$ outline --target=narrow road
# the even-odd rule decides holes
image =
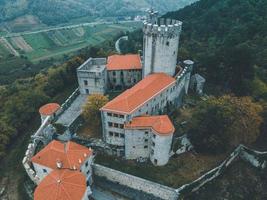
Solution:
[[[115,44],[115,48],[117,52],[117,53],[121,54],[120,45],[120,41],[123,40],[128,40],[128,36],[123,36],[121,37],[117,40]]]

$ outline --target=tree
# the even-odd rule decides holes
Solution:
[[[87,102],[84,107],[83,110],[82,116],[86,123],[87,123],[95,129],[93,130],[99,130],[101,126],[101,118],[99,109],[105,105],[108,101],[108,97],[100,94],[94,94],[89,96]]]
[[[3,119],[0,119],[0,158],[2,158],[5,154],[6,147],[9,143],[11,138],[15,136],[16,134],[16,130],[8,125],[9,124],[5,123]]]
[[[196,112],[193,114],[189,130],[188,135],[197,152],[204,153],[222,153],[232,149],[241,143],[248,144],[255,142],[260,133],[260,127],[263,120],[260,115],[262,108],[259,104],[252,102],[251,97],[242,97],[240,98],[232,96],[223,96],[218,98],[213,97],[206,101],[201,103],[197,108]]]

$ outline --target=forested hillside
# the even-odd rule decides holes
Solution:
[[[87,16],[97,17],[116,16],[125,15],[129,16],[138,14],[151,6],[151,0],[138,0],[134,1],[128,0],[57,0],[59,1],[53,0],[0,0],[0,22],[14,19],[17,17],[25,15],[33,15],[37,17],[44,23],[49,25],[53,25],[67,22],[72,19]],[[176,10],[197,0],[163,0],[154,0],[153,6],[162,13],[173,10]]]
[[[200,65],[199,70],[205,75],[209,82],[217,84],[221,86],[225,89],[229,89],[239,95],[247,95],[252,94],[256,88],[258,95],[266,96],[266,89],[267,51],[267,1],[263,0],[202,0],[179,11],[169,13],[163,16],[178,19],[183,21],[183,28],[180,55],[180,59],[190,58],[194,59]],[[259,86],[264,91],[258,91]]]

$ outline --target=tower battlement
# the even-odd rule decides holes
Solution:
[[[182,29],[182,22],[178,20],[168,19],[161,18],[160,20],[159,18],[159,23],[153,24],[146,21],[144,22],[143,31],[145,35],[152,35],[162,37],[169,37],[167,38],[179,37],[180,34]]]

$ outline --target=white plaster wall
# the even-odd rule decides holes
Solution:
[[[36,174],[40,179],[41,182],[43,179],[44,178],[50,173],[52,172],[52,169],[42,165],[35,163],[33,163],[34,169],[36,173]],[[43,172],[43,169],[47,170],[47,173]],[[56,166],[56,163],[55,164]]]
[[[151,73],[162,72],[163,72],[172,76],[175,74],[175,70],[177,62],[178,51],[179,45],[179,40],[180,36],[178,35],[175,37],[169,38],[166,36],[162,36],[158,34],[157,36],[152,36],[152,34],[144,34],[144,45],[143,43],[144,48],[143,53],[144,51],[144,58],[143,77],[144,77]]]
[[[135,129],[125,129],[125,155],[126,159],[136,159],[141,157],[144,158],[148,158],[150,153],[150,130],[148,129],[139,130]],[[146,135],[145,133],[147,130],[148,134]],[[146,142],[145,140],[147,139],[148,141]],[[147,146],[147,148],[143,148],[146,146]]]
[[[115,137],[114,135],[112,136],[109,135],[109,132],[116,132],[120,134],[124,134],[124,129],[112,127],[109,127],[109,126],[108,122],[121,124],[125,125],[124,124],[126,121],[126,117],[122,118],[115,117],[111,117],[106,114],[109,112],[103,111],[101,112],[101,116],[103,131],[103,137],[105,142],[112,145],[123,146],[124,146],[125,140],[125,138]]]
[[[157,37],[156,44],[155,54],[154,69],[154,73],[157,72],[163,72],[170,75],[170,76],[174,76],[177,62],[178,49],[179,43],[179,37],[175,38],[173,38]],[[169,43],[169,46],[166,44]]]
[[[173,134],[167,136],[163,136],[155,134],[155,137],[152,137],[152,140],[155,144],[154,148],[152,145],[151,147],[154,151],[153,155],[151,152],[150,158],[151,162],[155,165],[162,166],[168,163],[169,159],[169,156],[171,148]],[[157,162],[156,164],[155,160],[156,158]]]
[[[153,46],[152,44],[153,38],[146,35],[144,35],[144,42],[143,46],[144,60],[143,73],[143,77],[144,77],[152,73],[152,67],[151,69],[152,61],[152,52]]]
[[[89,90],[89,94],[104,94],[107,86],[106,70],[102,71],[104,72],[98,73],[97,78],[92,77],[92,73],[80,71],[77,72],[79,87],[81,95],[82,94],[87,94],[86,91],[87,88]],[[85,80],[88,81],[88,85],[85,85],[84,82]]]
[[[95,175],[106,178],[108,180],[128,187],[136,190],[145,192],[146,193],[151,194],[157,197],[161,198],[165,200],[177,200],[178,198],[178,193],[172,188],[149,181],[138,177],[123,173],[119,171],[115,170],[96,164],[95,165],[94,163],[93,168]]]

